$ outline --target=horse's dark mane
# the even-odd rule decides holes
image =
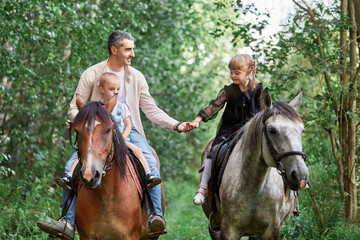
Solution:
[[[92,129],[94,126],[95,116],[97,116],[101,119],[99,120],[104,123],[106,127],[110,128],[114,123],[114,128],[117,135],[113,134],[113,139],[114,153],[113,160],[116,161],[120,172],[120,176],[124,177],[126,173],[126,160],[127,148],[123,139],[122,135],[119,130],[117,125],[112,116],[103,106],[103,102],[89,101],[78,113],[75,118],[72,125],[73,127],[83,125],[87,123],[89,129]]]
[[[244,156],[248,157],[255,149],[259,140],[258,137],[259,136],[258,131],[260,131],[262,122],[265,112],[266,111],[262,110],[253,117],[243,128],[238,131],[238,135],[240,131],[244,131],[244,137],[243,141],[244,151]],[[269,117],[277,115],[280,115],[294,122],[298,122],[302,123],[301,117],[298,113],[293,107],[288,104],[284,102],[274,102],[271,107],[266,114]]]

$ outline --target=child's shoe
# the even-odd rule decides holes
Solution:
[[[197,191],[195,196],[193,200],[193,203],[196,205],[202,205],[206,202],[205,201],[206,196],[207,198],[208,192],[207,186],[201,185],[199,185],[199,189]]]
[[[162,182],[161,178],[158,178],[150,174],[148,174],[146,175],[147,179],[147,188],[151,188],[161,183]]]
[[[59,186],[65,190],[71,191],[70,190],[72,189],[71,184],[71,177],[66,177],[66,176],[62,178],[58,178],[56,181],[56,182]]]

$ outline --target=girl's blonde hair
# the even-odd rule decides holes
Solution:
[[[258,84],[258,82],[256,78],[255,79],[256,69],[256,61],[249,56],[251,55],[245,54],[238,54],[231,59],[228,65],[228,68],[231,70],[235,70],[240,69],[244,67],[246,68],[246,67],[251,70],[253,77],[252,81],[251,82],[252,88],[255,88]]]

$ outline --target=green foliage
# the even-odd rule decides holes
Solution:
[[[342,94],[347,93],[347,97],[359,94],[350,87],[343,87],[339,78],[342,69],[339,63],[340,57],[348,55],[339,48],[340,37],[339,30],[342,25],[346,30],[351,28],[347,18],[342,18],[340,14],[340,0],[334,0],[325,5],[323,1],[300,2],[305,8],[311,7],[315,21],[310,17],[307,11],[298,7],[290,14],[281,31],[265,39],[258,28],[262,22],[256,21],[250,23],[231,18],[226,18],[222,21],[228,29],[232,31],[233,38],[236,40],[240,30],[245,28],[250,33],[254,31],[261,34],[242,35],[234,44],[241,42],[252,49],[254,57],[259,60],[257,67],[257,78],[261,81],[265,81],[265,86],[269,87],[274,100],[289,101],[303,88],[303,99],[300,111],[306,129],[303,142],[304,151],[307,155],[307,164],[310,170],[310,183],[314,186],[308,191],[312,193],[324,221],[324,229],[320,228],[318,217],[315,213],[312,201],[302,197],[300,202],[304,204],[305,208],[301,217],[288,226],[284,228],[282,236],[287,239],[335,239],[340,235],[339,226],[349,226],[341,220],[343,204],[342,205],[339,192],[337,160],[334,156],[328,133],[330,129],[335,130],[335,140],[339,139],[339,120],[334,109],[329,89],[329,85],[338,107]],[[253,6],[241,4],[239,0],[233,7],[239,14],[251,12],[253,17],[258,17],[262,14]],[[343,232],[347,239],[356,239],[359,229],[357,228],[352,229],[348,227]],[[357,107],[356,113],[348,112],[347,116],[355,120],[358,128],[359,112]],[[359,152],[360,148],[359,141],[357,141],[354,151]],[[324,79],[324,71],[328,78],[328,85]],[[222,35],[222,31],[217,31],[218,36]],[[341,144],[336,141],[337,147]],[[356,135],[359,137],[359,130]],[[346,70],[351,70],[348,66]]]
[[[173,180],[164,182],[166,199],[166,210],[165,215],[167,222],[168,234],[162,237],[162,239],[192,239],[197,240],[204,239],[209,239],[208,228],[208,223],[201,206],[194,205],[192,201],[197,187],[197,180],[187,181],[180,179],[171,179]]]
[[[0,221],[0,239],[43,239],[47,237],[36,226],[37,220],[57,219],[60,213],[61,191],[53,185],[56,177],[62,176],[65,163],[71,154],[65,127],[68,105],[73,95],[81,73],[90,66],[108,58],[107,41],[108,34],[117,29],[128,31],[135,37],[136,57],[133,61],[133,66],[143,72],[149,84],[151,93],[160,107],[173,117],[181,121],[192,121],[196,116],[198,111],[207,106],[208,102],[216,96],[218,90],[229,80],[226,65],[229,49],[224,47],[224,38],[214,39],[209,33],[215,29],[217,19],[224,16],[229,16],[233,13],[231,9],[218,10],[212,2],[186,0],[164,1],[100,1],[86,0],[82,1],[34,0],[30,1],[20,0],[11,1],[5,0],[0,3],[0,80],[0,183],[1,212],[3,217]],[[161,129],[143,117],[144,127],[149,141],[159,155],[163,180],[181,176],[186,179],[193,175],[194,169],[200,167],[200,155],[204,146],[215,133],[216,122],[204,124],[196,131],[189,134],[180,134]]]
[[[103,1],[85,0],[81,1],[35,0],[5,0],[0,3],[0,188],[0,207],[0,239],[45,239],[46,235],[35,226],[38,220],[57,219],[60,212],[61,192],[53,181],[63,174],[64,165],[72,151],[68,143],[65,125],[68,107],[81,73],[90,66],[106,59],[108,55],[106,43],[109,33],[116,29],[128,31],[135,37],[136,55],[132,65],[144,74],[150,86],[150,91],[160,108],[179,121],[190,121],[216,96],[219,89],[229,82],[227,62],[238,50],[228,48],[229,41],[235,46],[249,46],[258,60],[257,78],[269,87],[274,100],[291,100],[303,87],[304,91],[303,104],[300,111],[305,124],[304,145],[311,176],[310,181],[313,186],[312,191],[325,223],[325,229],[321,229],[311,200],[306,192],[300,194],[301,217],[292,219],[282,229],[283,239],[339,239],[359,239],[359,230],[341,221],[341,205],[338,194],[336,161],[331,153],[331,146],[324,130],[336,126],[337,117],[331,107],[331,103],[322,75],[324,69],[328,70],[331,85],[338,101],[343,92],[338,77],[340,70],[338,63],[341,53],[338,47],[338,26],[351,27],[340,17],[338,0],[327,6],[318,1],[311,3],[318,20],[315,24],[310,21],[305,13],[298,10],[292,15],[282,31],[268,39],[262,38],[261,33],[267,24],[268,13],[261,13],[252,5],[245,5],[241,1],[215,0],[135,1],[113,0]],[[192,206],[192,198],[198,182],[193,177],[200,165],[200,155],[204,147],[215,133],[217,121],[201,124],[200,128],[190,133],[182,134],[162,129],[150,122],[143,116],[143,124],[149,141],[160,157],[162,177],[165,181],[169,233],[163,239],[176,239],[180,236],[190,239],[208,239],[206,220],[199,207]],[[326,62],[319,56],[316,35],[321,32]],[[245,14],[254,14],[256,21],[248,22]],[[352,113],[348,116],[359,122],[359,114]]]

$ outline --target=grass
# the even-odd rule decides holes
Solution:
[[[168,233],[160,238],[164,240],[185,239],[194,239],[199,240],[206,239],[210,239],[208,232],[207,219],[201,208],[203,207],[194,205],[192,201],[197,188],[197,184],[188,181],[176,180],[164,181],[166,204],[165,216],[167,223]]]
[[[37,229],[36,222],[42,220],[51,222],[51,218],[55,220],[60,212],[59,204],[61,200],[59,189],[44,183],[37,179],[25,182],[19,181],[10,181],[6,178],[0,177],[1,182],[0,187],[1,192],[0,197],[3,203],[2,207],[0,211],[2,218],[0,218],[0,239],[27,239],[46,239],[48,235]],[[186,176],[164,181],[166,201],[166,207],[165,216],[167,223],[168,233],[160,237],[160,240],[173,240],[177,239],[184,240],[193,239],[197,240],[210,239],[207,224],[207,219],[203,213],[201,206],[195,206],[192,202],[198,183],[194,176]],[[322,230],[319,229],[316,216],[310,202],[307,199],[305,191],[300,198],[300,202],[302,214],[298,218],[293,217],[283,226],[281,239],[292,240],[310,240],[314,239],[319,240],[335,240],[339,239],[350,240],[360,239],[360,228],[356,225],[349,224],[341,220],[341,216],[330,221],[326,221],[326,227]],[[54,182],[50,176],[42,178],[47,179],[46,183]],[[77,233],[75,240],[79,239]],[[326,211],[322,211],[324,217]]]

